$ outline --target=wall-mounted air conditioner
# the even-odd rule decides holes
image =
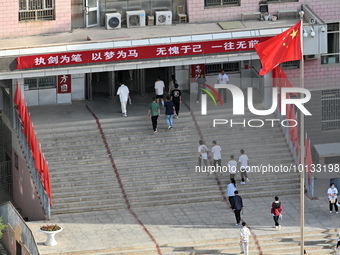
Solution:
[[[128,11],[126,12],[127,18],[127,26],[128,28],[133,27],[144,27],[146,23],[145,20],[145,11],[143,10],[140,10],[136,11]]]
[[[172,12],[170,11],[157,11],[155,12],[156,16],[156,25],[171,25],[172,23]]]
[[[105,23],[106,29],[114,29],[121,28],[121,14],[117,12],[118,13],[109,13],[105,14]]]

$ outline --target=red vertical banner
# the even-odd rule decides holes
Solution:
[[[201,73],[205,74],[205,65],[203,64],[199,64],[195,65],[191,65],[191,78],[194,80],[200,76],[200,72]]]
[[[58,78],[58,92],[59,94],[66,93],[71,93],[71,75],[59,75]]]

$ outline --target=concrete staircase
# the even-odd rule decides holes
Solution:
[[[194,172],[197,164],[197,150],[199,137],[193,121],[189,113],[183,113],[175,122],[173,130],[167,130],[164,117],[160,120],[157,134],[153,134],[150,120],[143,117],[134,117],[100,120],[101,125],[108,143],[126,193],[132,207],[157,206],[170,204],[191,203],[223,200],[214,176],[208,176],[204,173]],[[53,203],[51,213],[56,214],[89,211],[126,208],[125,202],[96,122],[94,120],[68,123],[61,123],[57,125],[44,125],[34,126],[38,134],[38,139],[42,144],[42,150],[49,164]],[[289,165],[293,162],[278,126],[258,129],[250,128],[220,128],[212,129],[211,117],[221,118],[226,115],[224,111],[213,111],[209,118],[202,116],[196,116],[208,148],[211,149],[211,141],[216,139],[223,149],[223,159],[222,164],[226,165],[230,154],[234,154],[237,160],[241,147],[245,150],[253,166],[262,164],[283,165]],[[249,173],[250,182],[246,185],[237,186],[243,198],[252,197],[295,194],[299,194],[299,181],[297,173],[272,173],[264,174]],[[224,174],[220,177],[222,186],[225,190],[229,180],[229,174]]]
[[[240,253],[239,238],[230,238],[226,239],[220,239],[186,243],[170,243],[160,247],[163,255],[177,255],[210,254],[215,254],[236,255]],[[286,233],[282,233],[278,232],[273,234],[257,236],[261,249],[263,255],[293,255],[300,254],[300,232]],[[305,234],[305,249],[308,254],[322,255],[331,254],[335,254],[333,249],[337,241],[338,231],[333,229],[331,230],[323,230],[307,232]],[[122,247],[118,248],[87,251],[86,254],[103,255],[110,255],[115,254],[130,255],[141,254],[156,255],[157,253],[154,246],[142,246],[140,247]],[[249,254],[261,254],[251,236],[249,247]],[[61,253],[64,255],[80,255],[85,253],[83,252],[71,252]],[[52,255],[58,255],[56,254],[49,254]]]

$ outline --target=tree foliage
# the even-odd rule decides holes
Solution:
[[[0,241],[2,237],[2,231],[5,229],[6,225],[2,223],[2,217],[0,217]]]

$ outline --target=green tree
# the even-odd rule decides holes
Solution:
[[[0,241],[2,237],[2,230],[4,230],[6,226],[6,225],[2,223],[2,217],[0,217]]]

